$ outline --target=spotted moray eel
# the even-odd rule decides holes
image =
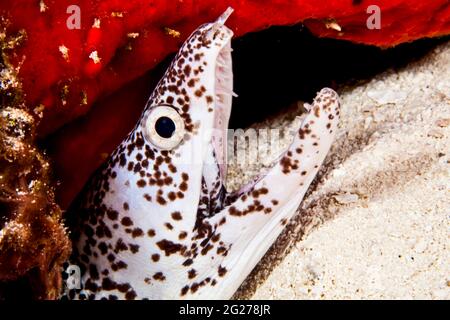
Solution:
[[[229,299],[280,234],[285,224],[293,215],[328,152],[338,125],[340,108],[338,95],[331,89],[321,89],[297,131],[292,143],[264,176],[259,177],[236,193],[227,193],[224,187],[226,147],[225,138],[232,102],[231,31],[223,24],[233,10],[229,8],[217,21],[201,26],[187,39],[150,97],[136,126],[91,179],[82,195],[69,212],[78,219],[72,234],[74,248],[71,263],[79,266],[82,272],[80,289],[69,290],[67,297],[71,299]]]

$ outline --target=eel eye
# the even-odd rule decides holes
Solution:
[[[182,140],[184,136],[185,129],[183,120],[177,111],[173,107],[167,106],[158,106],[151,109],[145,123],[145,129],[144,131],[147,139],[158,148],[167,150],[175,148]]]

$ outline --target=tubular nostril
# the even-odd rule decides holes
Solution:
[[[235,10],[231,7],[228,7],[222,15],[216,20],[216,24],[224,25],[227,20],[233,12]]]
[[[231,14],[233,13],[234,9],[230,7],[228,7],[224,13],[220,16],[219,17],[213,24],[211,31],[213,35],[212,38],[215,39],[218,34],[220,27],[224,26],[225,23]]]

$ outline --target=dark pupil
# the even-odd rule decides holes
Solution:
[[[166,138],[170,138],[173,134],[175,130],[175,124],[170,118],[166,117],[161,117],[156,121],[155,125],[155,129],[156,131],[161,137]]]

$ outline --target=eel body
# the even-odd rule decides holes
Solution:
[[[235,193],[227,193],[224,186],[226,171],[226,135],[233,94],[231,47],[232,31],[223,24],[232,10],[227,10],[217,21],[200,26],[185,42],[150,97],[140,118],[135,127],[90,180],[83,194],[70,211],[77,221],[72,233],[74,248],[71,263],[81,268],[81,287],[67,292],[69,299],[229,299],[280,234],[285,224],[294,214],[329,150],[339,121],[339,98],[333,90],[326,88],[319,92],[289,146],[267,173]]]

